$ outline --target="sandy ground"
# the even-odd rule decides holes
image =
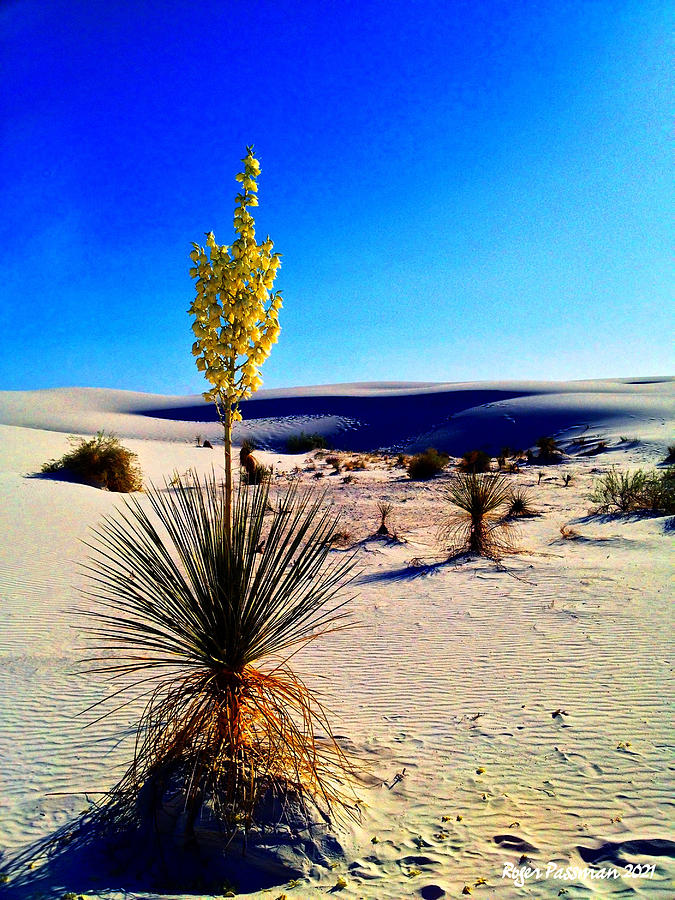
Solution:
[[[345,546],[355,549],[360,572],[350,609],[356,627],[316,642],[296,657],[298,670],[318,689],[333,715],[337,734],[367,768],[362,821],[338,832],[346,854],[333,870],[315,867],[297,885],[279,884],[270,892],[239,896],[313,898],[333,892],[351,898],[519,897],[673,897],[674,868],[672,757],[672,533],[665,518],[614,518],[589,515],[592,483],[613,465],[633,469],[660,464],[673,440],[673,381],[652,384],[613,382],[610,390],[543,389],[505,401],[488,400],[440,417],[414,439],[409,426],[399,442],[412,446],[467,422],[464,447],[477,446],[484,423],[529,410],[528,434],[553,422],[564,447],[579,433],[608,441],[608,450],[596,456],[570,455],[561,466],[524,466],[513,481],[530,489],[540,515],[519,525],[518,551],[498,564],[484,559],[443,562],[436,534],[448,507],[444,495],[450,473],[426,483],[411,483],[393,456],[370,455],[347,483],[321,455],[259,454],[275,471],[274,491],[293,479],[323,490],[341,511]],[[0,545],[0,852],[4,858],[66,822],[111,785],[128,756],[132,717],[127,710],[87,730],[81,711],[104,695],[107,687],[92,677],[72,677],[85,642],[72,611],[84,579],[79,570],[90,528],[121,504],[121,496],[63,481],[31,477],[44,461],[67,450],[67,433],[114,429],[137,454],[147,481],[159,482],[173,473],[222,467],[222,453],[195,447],[196,432],[217,439],[217,426],[147,415],[147,410],[171,407],[166,398],[73,389],[0,395],[0,503],[4,540]],[[306,422],[336,429],[335,412],[303,414],[301,403],[291,416],[244,424],[238,435],[257,431],[270,446]],[[96,887],[37,883],[20,895],[62,897],[67,890],[108,897],[127,897],[122,880]],[[617,879],[553,878],[567,867],[616,870]],[[380,500],[392,502],[391,539],[375,538]],[[377,390],[352,386],[353,431],[368,418],[359,404],[359,391],[371,402]],[[541,869],[521,885],[503,874],[505,864]],[[432,385],[382,388],[390,396],[435,392]],[[654,867],[645,877],[632,877],[635,863]],[[174,408],[187,407],[186,398],[172,398]],[[471,385],[471,402],[482,399]]]

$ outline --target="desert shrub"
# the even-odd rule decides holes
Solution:
[[[386,522],[393,511],[394,507],[392,503],[385,501],[378,501],[377,506],[380,517],[380,524],[376,534],[388,536],[390,532]]]
[[[368,461],[365,456],[359,455],[359,456],[350,458],[344,462],[343,467],[345,471],[364,470],[368,468]]]
[[[566,473],[561,476],[561,479],[565,487],[569,486],[573,478],[572,474],[570,473]]]
[[[442,471],[449,462],[449,457],[445,454],[438,451],[434,448],[428,448],[425,452],[414,456],[409,461],[407,467],[407,473],[411,480],[429,480]]]
[[[115,435],[99,431],[94,437],[88,440],[71,436],[69,440],[73,448],[57,460],[51,460],[43,465],[41,471],[45,473],[66,472],[78,481],[116,492],[129,492],[142,490],[142,478],[137,455],[123,446]]]
[[[256,462],[255,466],[248,466],[243,469],[242,474],[242,483],[249,486],[265,484],[271,480],[273,473],[273,468],[262,465]],[[248,458],[253,460],[253,457]]]
[[[632,472],[621,472],[613,468],[595,483],[591,499],[597,505],[596,512],[603,513],[660,512],[671,515],[675,510],[675,467],[662,472],[637,470]]]
[[[532,499],[530,494],[525,488],[512,488],[510,494],[506,500],[506,518],[528,518],[538,515],[532,504]]]
[[[537,459],[542,462],[554,463],[562,461],[562,453],[557,443],[553,437],[544,436],[540,438],[535,442],[538,449]]]
[[[329,465],[333,466],[336,474],[341,470],[341,462],[338,456],[332,455],[326,456],[325,462]]]
[[[510,526],[503,513],[513,495],[510,481],[505,475],[481,473],[459,473],[454,477],[446,496],[454,508],[443,523],[439,532],[439,538],[453,555],[466,551],[484,556],[498,558],[500,554],[511,549]]]
[[[327,446],[325,438],[321,435],[317,433],[306,433],[301,431],[299,434],[289,436],[286,443],[286,448],[288,453],[301,453],[316,449],[323,449]]]
[[[675,444],[668,446],[667,451],[667,455],[664,461],[667,463],[671,463],[675,462]]]
[[[476,473],[489,472],[491,467],[491,457],[483,451],[479,450],[471,450],[464,454],[458,464],[458,469],[463,472],[472,473]]]
[[[287,660],[310,639],[345,625],[341,591],[351,577],[352,557],[335,561],[329,550],[336,536],[336,516],[310,495],[289,488],[269,513],[269,485],[234,491],[230,522],[223,486],[212,476],[203,483],[195,476],[171,489],[149,491],[147,507],[132,498],[122,516],[105,520],[91,546],[88,631],[97,647],[112,650],[94,664],[103,677],[117,679],[112,713],[123,700],[144,699],[132,762],[97,814],[116,828],[138,822],[140,791],[160,799],[169,788],[177,795],[186,823],[186,840],[194,837],[194,826],[206,809],[217,820],[226,841],[266,822],[266,798],[293,799],[309,817],[312,805],[319,805],[329,821],[336,812],[353,810],[353,797],[346,792],[351,770],[316,697],[290,667]]]

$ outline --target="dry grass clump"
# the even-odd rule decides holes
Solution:
[[[363,455],[349,458],[343,464],[343,469],[347,471],[364,470],[368,468],[369,458]]]
[[[51,460],[42,466],[41,471],[47,474],[65,472],[78,481],[114,492],[127,492],[140,491],[143,486],[137,455],[123,446],[115,435],[99,431],[94,437],[88,440],[71,436],[69,440],[73,448],[57,460]]]
[[[447,465],[449,461],[449,456],[444,453],[441,453],[434,448],[428,448],[425,452],[414,456],[408,461],[407,468],[407,473],[411,480],[429,480],[442,471]]]
[[[352,808],[353,799],[346,787],[351,767],[334,739],[322,705],[289,666],[288,658],[308,641],[344,626],[344,602],[338,597],[350,578],[351,558],[330,555],[338,520],[310,495],[289,488],[267,516],[269,487],[241,488],[234,495],[231,530],[227,529],[224,490],[212,477],[203,483],[194,476],[169,490],[150,490],[148,511],[132,497],[121,515],[106,518],[93,545],[89,599],[95,605],[82,615],[90,616],[94,651],[107,650],[107,656],[94,658],[95,670],[114,680],[116,704],[145,696],[147,701],[138,725],[134,760],[106,801],[113,821],[128,826],[139,818],[138,796],[150,786],[158,802],[168,789],[179,794],[186,821],[185,840],[194,839],[194,825],[206,806],[228,842],[237,833],[248,834],[266,797],[290,798],[308,812],[314,803],[329,817]]]
[[[462,455],[457,467],[461,472],[470,473],[478,473],[489,472],[491,468],[491,457],[485,452],[481,450],[472,450]]]
[[[595,513],[619,513],[623,514],[644,512],[659,513],[670,515],[675,512],[675,468],[671,467],[663,472],[638,470],[631,472],[621,472],[613,468],[595,483],[591,499],[597,505]]]
[[[513,495],[510,481],[505,475],[481,473],[460,473],[453,479],[446,496],[454,508],[447,517],[439,532],[439,538],[453,555],[468,552],[497,559],[502,554],[513,550],[510,524],[503,514]]]

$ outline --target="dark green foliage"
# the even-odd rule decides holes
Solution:
[[[316,449],[325,449],[327,445],[325,438],[321,435],[317,433],[310,433],[300,432],[300,434],[291,436],[287,439],[286,446],[287,452],[295,454],[306,452]]]
[[[669,515],[675,513],[675,468],[671,467],[663,472],[638,470],[631,472],[620,472],[614,468],[596,482],[590,499],[597,504],[596,513],[630,513],[649,512]]]
[[[449,462],[449,458],[445,453],[440,453],[434,448],[428,448],[425,452],[414,456],[409,461],[407,467],[407,472],[411,480],[429,480],[442,471]]]
[[[142,490],[142,477],[136,454],[123,447],[115,435],[99,431],[96,436],[88,440],[71,436],[70,441],[72,449],[57,460],[53,460],[43,465],[41,471],[45,474],[63,472],[68,474],[78,481],[115,492],[129,492]]]
[[[471,450],[463,455],[458,465],[458,469],[463,472],[470,473],[480,473],[489,472],[491,467],[491,457],[483,451],[479,450]]]
[[[506,518],[526,518],[533,517],[538,515],[532,504],[531,494],[525,488],[513,488],[507,500]]]
[[[560,462],[562,459],[562,453],[554,438],[550,437],[541,437],[535,442],[538,449],[538,453],[537,457],[538,461],[550,463]]]
[[[671,463],[675,462],[675,445],[670,445],[667,449],[667,455],[665,461],[667,463]]]

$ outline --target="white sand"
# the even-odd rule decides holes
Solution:
[[[663,518],[606,519],[588,516],[591,482],[614,463],[624,469],[658,464],[675,437],[674,382],[670,379],[507,385],[353,385],[260,393],[263,399],[285,401],[279,418],[244,424],[237,434],[253,434],[272,448],[302,428],[336,436],[374,435],[376,398],[433,399],[417,432],[410,411],[385,429],[388,445],[474,447],[498,431],[499,442],[527,447],[537,435],[555,432],[562,441],[581,433],[607,438],[611,449],[597,457],[573,457],[561,467],[527,467],[513,480],[531,489],[541,517],[522,522],[519,553],[500,567],[480,560],[410,570],[411,557],[433,558],[448,476],[415,485],[399,470],[374,461],[347,485],[322,461],[299,477],[327,490],[343,512],[362,570],[351,612],[361,628],[327,637],[296,657],[300,672],[321,677],[317,684],[335,717],[336,730],[371,769],[362,824],[342,834],[348,858],[333,871],[315,870],[298,886],[242,896],[305,898],[324,896],[342,876],[347,883],[340,896],[354,898],[459,897],[467,884],[479,898],[556,897],[563,887],[570,897],[617,896],[672,897],[675,845],[672,824],[672,537]],[[0,545],[0,853],[11,853],[68,820],[113,782],[130,749],[119,735],[133,723],[128,711],[85,731],[79,712],[105,694],[105,684],[70,674],[85,642],[72,617],[88,530],[121,503],[120,496],[64,481],[25,477],[67,449],[67,434],[113,430],[138,454],[147,482],[178,472],[222,466],[222,451],[194,447],[196,433],[218,440],[218,425],[160,417],[197,402],[196,398],[167,398],[116,391],[65,389],[0,393],[0,499],[4,540]],[[620,880],[532,880],[522,888],[501,877],[504,864],[526,855],[531,865],[585,866],[583,856],[609,842],[617,845]],[[404,543],[368,539],[377,528],[377,500],[394,502],[393,522]],[[260,455],[282,473],[307,460],[268,452]],[[628,878],[624,863],[655,864],[654,878]],[[350,415],[330,406],[335,397],[349,398]],[[576,541],[560,537],[563,523],[580,532]],[[62,897],[63,885],[39,886],[49,895]],[[383,785],[404,769],[407,775],[390,789]],[[319,398],[327,398],[327,416],[316,413]],[[126,896],[110,882],[106,897]],[[560,472],[572,473],[572,484],[564,488]]]

